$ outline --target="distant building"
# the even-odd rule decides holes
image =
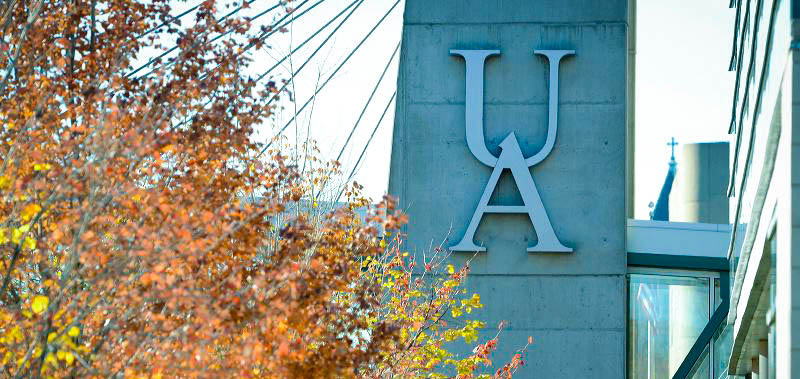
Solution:
[[[708,143],[689,143],[682,146],[681,162],[675,178],[670,205],[670,220],[681,222],[696,222],[718,224],[729,224],[729,204],[727,195],[729,159],[729,144],[725,142],[710,142]]]
[[[722,289],[728,286],[729,278],[725,256],[730,229],[727,219],[727,192],[728,144],[724,142],[716,143],[691,143],[682,145],[681,163],[674,159],[674,139],[670,144],[673,148],[664,182],[651,214],[652,222],[629,220],[627,248],[629,255],[629,347],[628,378],[660,378],[666,373],[678,378],[725,378],[730,347],[730,334],[724,322],[727,306]]]
[[[657,221],[669,221],[670,219],[669,215],[670,209],[670,197],[675,179],[676,165],[674,154],[674,148],[676,144],[673,139],[670,144],[672,148],[672,152],[669,163],[669,166],[665,180],[654,208],[651,214],[651,219]]]
[[[729,159],[729,144],[725,142],[710,142],[708,143],[690,143],[682,145],[682,160],[679,166],[673,154],[669,161],[666,177],[657,201],[651,214],[651,220],[701,223],[724,224],[729,223],[729,205],[727,193]]]

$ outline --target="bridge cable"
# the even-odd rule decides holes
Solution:
[[[130,77],[151,65],[168,54],[178,49],[179,45],[177,43],[176,45],[158,55],[157,57],[151,59],[131,72],[127,73],[125,77]],[[220,22],[243,9],[257,0],[250,0],[245,2],[240,6],[232,11],[216,20],[216,22]],[[249,19],[252,21],[261,17],[282,5],[280,1],[277,4]],[[206,43],[212,43],[221,38],[233,32],[229,30],[216,36]],[[147,73],[138,78],[142,78],[152,74],[155,70],[155,68]],[[287,13],[279,22],[283,21],[289,15]],[[309,0],[305,0],[298,8],[307,2]],[[170,61],[171,65],[174,61]]]
[[[339,162],[346,148],[368,107],[391,64],[396,54],[399,51],[400,43],[399,41],[388,61],[365,104],[359,116],[351,129],[347,138],[340,150],[335,161]],[[320,187],[319,193],[323,192],[328,182],[324,181]]]
[[[363,4],[364,0],[360,0],[360,1],[341,22],[337,26],[321,43],[312,53],[298,69],[298,70],[291,74],[290,78],[283,85],[277,92],[278,94],[282,92],[294,79],[311,60],[332,37],[347,20],[355,11],[359,6]],[[267,106],[278,97],[274,96],[267,102]]]
[[[142,38],[155,31],[176,21],[190,13],[191,13],[198,9],[204,2],[202,0],[200,3],[181,13],[175,16],[171,16],[169,20],[165,21],[159,25],[152,28],[142,33],[134,38],[138,40]]]
[[[367,109],[377,90],[389,68],[400,47],[400,41],[398,43],[389,59],[388,60],[386,65],[376,83],[361,112],[355,123],[352,128],[344,144],[340,150],[335,161],[339,161],[348,144]]]
[[[342,10],[335,16],[327,22],[299,45],[266,71],[254,80],[257,82],[261,80],[271,71],[288,58],[289,54],[292,54],[296,52],[312,39],[329,26],[334,21],[347,11],[352,5],[359,1],[364,1],[362,0],[355,0]],[[181,122],[174,126],[176,127],[180,127],[194,118],[192,117]],[[208,99],[202,106],[204,108],[214,100]],[[303,14],[309,10],[313,9],[313,7],[303,12]],[[319,1],[318,3],[313,6],[319,5]],[[270,36],[268,34],[265,38]]]
[[[381,124],[389,108],[396,96],[396,90],[392,95],[386,106],[383,111],[383,112],[364,147],[362,150],[345,183],[340,190],[334,202],[334,204],[338,202],[343,192],[354,175],[357,170],[359,164],[362,159],[376,132],[378,128]]]
[[[337,19],[352,6],[359,1],[359,4],[355,7],[358,8],[364,0],[355,0],[347,6],[314,33],[286,55],[267,70],[258,76],[254,81],[260,81],[274,69],[286,60],[292,54],[296,52],[328,26]],[[341,26],[344,22],[344,19],[328,36],[322,44],[312,53],[311,57],[313,57],[316,53]],[[355,10],[354,8],[346,17],[345,20],[350,17]]]
[[[257,42],[262,42],[274,34],[290,25],[323,2],[326,0],[319,0],[310,7],[284,23],[279,26],[276,25],[267,29],[267,31],[262,32],[260,36],[256,38],[245,46],[239,54],[246,52],[257,44]],[[283,58],[285,59],[295,51],[292,51]],[[286,14],[288,16],[293,16],[294,12]],[[206,78],[207,74],[200,78],[202,80]],[[286,18],[285,16],[282,20]]]
[[[310,102],[330,81],[364,43],[395,8],[399,4],[400,0],[397,0],[392,6],[372,28],[358,44],[345,58],[327,79],[317,89],[311,98],[305,102],[298,112],[300,114]],[[294,120],[293,116],[278,132],[276,136],[281,134]],[[272,144],[275,140],[271,140],[259,153],[256,157],[260,157]]]

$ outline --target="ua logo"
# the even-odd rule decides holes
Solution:
[[[548,126],[546,141],[541,151],[530,157],[524,159],[514,132],[509,133],[500,145],[501,152],[499,157],[493,156],[486,147],[484,137],[483,118],[484,76],[484,64],[487,57],[500,54],[498,50],[451,50],[449,54],[462,56],[466,64],[466,140],[471,153],[483,164],[494,168],[465,234],[457,244],[450,248],[454,251],[487,251],[484,247],[475,245],[473,240],[477,227],[485,213],[527,213],[533,225],[538,238],[537,245],[527,248],[527,252],[571,252],[572,249],[563,245],[556,236],[532,177],[529,168],[545,159],[551,151],[555,142],[557,127],[559,64],[563,57],[574,54],[574,50],[534,50],[534,54],[542,55],[549,61],[550,69],[549,73]],[[521,195],[524,206],[500,206],[487,204],[504,169],[510,170]]]

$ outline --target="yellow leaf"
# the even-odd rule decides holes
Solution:
[[[14,244],[18,244],[21,242],[21,238],[24,232],[20,229],[22,228],[17,228],[12,231],[12,237],[11,239]]]
[[[47,296],[40,295],[35,296],[31,306],[32,311],[37,314],[43,313],[47,308],[49,304],[49,300]]]
[[[80,331],[80,330],[78,327],[74,326],[72,326],[69,330],[67,334],[71,337],[76,337],[79,335]]]
[[[26,237],[23,245],[24,247],[30,250],[32,250],[36,249],[37,243],[36,245],[36,240],[30,237]]]
[[[43,171],[48,170],[52,167],[51,166],[50,164],[35,164],[34,166],[34,170],[37,171]]]
[[[45,358],[45,363],[49,363],[54,366],[57,367],[58,367],[58,363],[56,358],[53,353],[48,353]]]
[[[30,204],[26,206],[25,206],[21,214],[21,218],[26,222],[32,219],[36,214],[40,212],[42,208],[37,204]]]
[[[0,228],[0,244],[4,244],[9,242],[10,240],[8,234],[8,229],[4,228]]]
[[[75,358],[72,352],[66,352],[64,355],[64,359],[68,365],[71,365],[74,361]]]
[[[0,189],[6,189],[10,186],[11,180],[11,179],[6,176],[0,176]]]
[[[12,330],[8,333],[13,344],[14,343],[21,342],[24,338],[24,336],[21,331],[19,327],[15,326],[14,326]]]
[[[450,274],[454,274],[455,270],[453,265],[448,265],[448,273]]]

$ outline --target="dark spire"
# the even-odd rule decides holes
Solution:
[[[671,140],[672,141],[666,144],[671,147],[671,162],[673,162],[675,161],[674,154],[674,147],[679,144],[676,142],[675,141],[674,137],[672,137]]]
[[[675,176],[676,168],[676,163],[674,157],[674,148],[678,143],[672,138],[671,142],[667,144],[671,147],[672,151],[667,174],[656,204],[652,214],[652,220],[669,221],[669,198]]]

